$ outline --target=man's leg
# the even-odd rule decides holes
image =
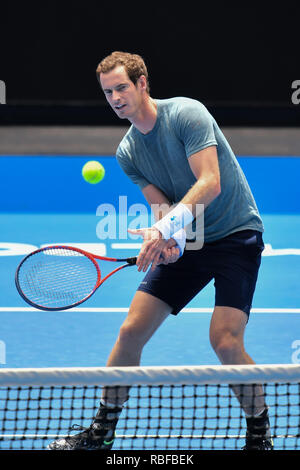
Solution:
[[[110,355],[107,362],[107,366],[130,366],[139,365],[142,351],[144,346],[171,312],[172,308],[163,301],[143,291],[137,291],[130,306],[128,314],[120,329],[119,335]]]
[[[238,309],[229,307],[218,307],[214,309],[210,327],[210,341],[221,363],[229,365],[239,365],[254,364],[254,362],[244,349],[244,333],[248,317],[244,312]],[[256,387],[254,392],[252,385],[241,387],[232,387],[243,409],[247,415],[257,414],[265,408],[262,386]],[[255,398],[253,395],[255,392]]]
[[[141,291],[137,291],[131,304],[127,317],[120,329],[120,333],[109,357],[107,363],[107,367],[120,366],[139,366],[141,355],[143,347],[170,313],[172,309],[168,304],[149,294]],[[105,387],[103,390],[101,404],[93,422],[89,428],[85,429],[81,433],[54,441],[47,447],[51,450],[110,450],[113,445],[116,426],[120,415],[122,411],[122,406],[128,397],[128,387]]]
[[[148,341],[171,312],[172,308],[163,301],[143,291],[137,291],[133,299],[127,316],[120,329],[118,337],[110,354],[106,365],[109,367],[134,366],[139,366],[143,348]],[[116,393],[113,389],[104,389],[102,397],[104,401],[121,405],[126,401],[128,395],[127,390],[119,388]]]
[[[244,349],[244,333],[248,318],[244,312],[236,308],[217,306],[214,310],[210,327],[210,340],[213,348],[222,364],[231,365],[241,365],[254,364],[254,362]],[[244,411],[247,419],[247,426],[248,444],[258,448],[263,447],[270,448],[272,445],[270,437],[269,423],[263,388],[261,385],[237,385],[232,388]]]

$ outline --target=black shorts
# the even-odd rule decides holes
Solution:
[[[232,307],[242,310],[249,316],[261,260],[261,254],[264,248],[262,233],[254,230],[243,230],[211,243],[205,243],[200,250],[186,250],[181,258],[177,262],[166,265],[160,265],[153,271],[149,270],[137,290],[146,292],[164,301],[173,308],[171,313],[177,315],[213,278],[215,289],[215,306],[223,306]]]

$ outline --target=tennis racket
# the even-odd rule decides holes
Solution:
[[[29,304],[39,309],[48,311],[61,310],[65,310],[79,305],[89,299],[106,280],[115,273],[125,268],[136,264],[136,257],[121,259],[111,258],[95,255],[80,249],[68,246],[47,246],[31,253],[24,258],[16,270],[15,281],[17,289],[22,298]],[[102,279],[100,268],[96,260],[110,261],[115,262],[126,262],[123,264],[112,271]]]

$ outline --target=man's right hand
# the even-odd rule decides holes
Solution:
[[[180,255],[180,251],[175,240],[171,238],[167,241],[167,245],[162,251],[160,260],[157,264],[162,264],[167,265],[167,264],[176,262],[179,259]]]

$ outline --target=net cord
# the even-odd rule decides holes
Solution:
[[[300,364],[271,364],[266,365],[226,365],[204,366],[170,366],[116,367],[48,368],[8,368],[0,369],[0,387],[27,387],[84,386],[92,386],[96,385],[105,386],[160,385],[164,384],[168,385],[223,384],[244,384],[287,383],[300,383]]]

